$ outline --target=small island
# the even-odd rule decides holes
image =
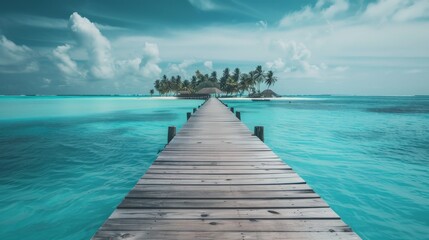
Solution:
[[[165,75],[160,79],[155,80],[154,87],[159,93],[162,96],[193,97],[212,95],[216,96],[229,97],[269,98],[278,97],[280,96],[269,88],[276,83],[277,78],[271,70],[265,72],[260,64],[255,69],[246,73],[242,73],[238,67],[231,72],[229,68],[224,69],[221,77],[218,77],[216,70],[209,74],[205,74],[198,70],[195,73],[190,79],[185,79],[180,75],[168,77]],[[261,91],[261,84],[265,84],[268,89]],[[150,89],[150,94],[154,95],[154,90]]]

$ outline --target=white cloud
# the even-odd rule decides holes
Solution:
[[[346,12],[349,8],[349,4],[348,0],[319,0],[316,5],[320,10],[321,8],[321,13],[325,18],[330,19],[335,17],[342,13]],[[326,6],[326,8],[322,7]]]
[[[95,79],[114,79],[115,77],[122,80],[131,78],[136,79],[143,77],[150,78],[157,77],[162,71],[158,65],[161,60],[158,45],[154,43],[144,42],[144,46],[139,50],[135,48],[134,52],[140,51],[142,55],[131,58],[118,60],[112,53],[110,41],[101,33],[96,24],[75,12],[70,17],[69,23],[70,29],[74,34],[77,40],[77,45],[73,46],[67,44],[62,46],[58,46],[52,53],[53,62],[65,76],[71,78],[81,77],[88,80]],[[71,52],[77,52],[83,49],[87,54],[86,58],[82,59],[83,64],[78,65],[71,57]]]
[[[170,73],[175,74],[179,74],[185,76],[187,76],[187,68],[192,65],[197,63],[198,62],[192,59],[188,59],[181,62],[182,63],[176,64],[174,63],[169,65],[168,70],[169,68]]]
[[[296,72],[305,75],[316,76],[320,68],[316,65],[310,63],[309,61],[311,57],[311,52],[304,44],[300,42],[293,41],[273,40],[270,45],[271,49],[276,52],[282,54],[282,57],[278,58],[275,60],[266,62],[266,66],[271,69],[278,71],[292,72]]]
[[[71,47],[71,46],[67,44],[65,45],[59,46],[55,49],[53,50],[52,55],[54,59],[54,63],[61,72],[67,77],[84,77],[85,74],[81,73],[76,62],[72,60],[68,53]]]
[[[70,17],[70,28],[77,38],[81,46],[85,48],[88,54],[90,66],[90,72],[95,78],[100,79],[108,79],[114,77],[114,68],[113,59],[111,55],[111,49],[110,42],[101,33],[94,23],[90,22],[87,18],[81,16],[75,12]]]
[[[280,21],[280,26],[285,27],[299,26],[303,24],[319,24],[324,22],[324,21],[332,19],[345,12],[349,9],[349,4],[348,0],[318,0],[314,6],[306,6],[300,11],[294,12],[283,17]]]
[[[210,11],[219,9],[220,7],[211,0],[189,0],[189,3],[193,6],[201,10],[206,11]]]
[[[268,68],[273,70],[276,71],[284,70],[285,66],[285,64],[282,58],[277,58],[276,60],[272,61],[266,62],[266,65]]]
[[[142,61],[140,64],[140,70],[145,77],[155,77],[159,75],[162,71],[158,65],[160,61],[159,50],[157,44],[145,42],[145,45],[143,51],[143,56]]]
[[[211,61],[206,61],[205,60],[204,65],[207,69],[212,70],[213,68],[213,62]]]
[[[365,11],[362,15],[362,20],[369,20],[381,22],[393,21],[398,22],[403,22],[415,20],[429,17],[429,1],[425,0],[379,0],[378,2],[372,3],[368,5]]]
[[[22,73],[35,72],[39,70],[39,66],[36,60],[36,55],[33,50],[28,47],[24,45],[19,46],[7,38],[3,35],[0,36],[0,72],[18,73]]]
[[[1,35],[0,40],[0,65],[7,65],[19,63],[28,59],[32,57],[33,55],[33,51],[28,47],[24,45],[20,46],[16,45],[16,44],[5,37],[5,36]]]

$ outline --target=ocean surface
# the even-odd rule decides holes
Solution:
[[[202,102],[195,100],[174,100],[134,97],[0,97],[0,239],[89,239],[150,165],[166,142],[168,125],[180,127],[185,123],[187,113]],[[363,239],[429,239],[429,97],[353,97],[313,96],[309,97],[297,97],[267,102],[254,102],[246,100],[224,100],[228,104],[241,112],[243,122],[251,129],[256,125],[264,125],[266,143],[286,162],[300,174]]]

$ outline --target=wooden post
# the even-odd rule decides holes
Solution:
[[[236,111],[236,116],[240,121],[241,119],[241,112],[240,111]]]
[[[168,143],[173,139],[176,134],[176,127],[174,126],[169,126],[168,129]]]
[[[191,113],[189,112],[187,112],[187,120],[189,120],[191,116]]]
[[[234,107],[230,107],[230,111],[234,113]]]
[[[195,113],[197,109],[195,108],[193,108],[193,113]]]
[[[255,126],[254,131],[254,135],[258,137],[263,143],[264,141],[264,127],[262,126]]]

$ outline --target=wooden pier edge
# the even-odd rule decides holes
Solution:
[[[171,140],[152,165],[94,235],[92,239],[238,239],[243,240],[270,239],[360,239],[310,186],[273,152],[239,120],[227,106],[215,98],[210,98],[189,117],[187,122],[177,134]]]

